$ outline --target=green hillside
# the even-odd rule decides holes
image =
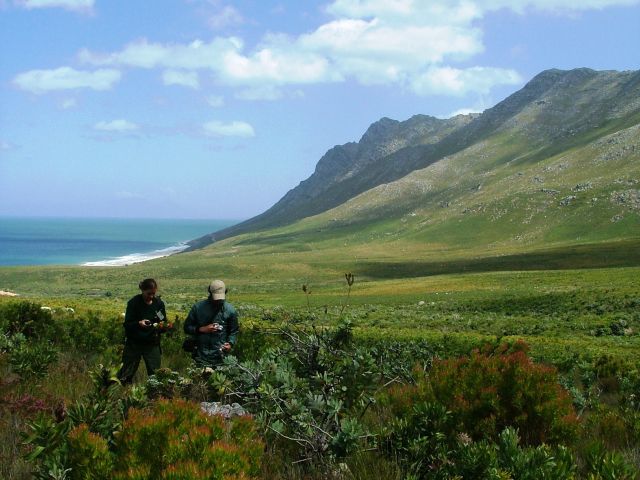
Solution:
[[[384,265],[428,265],[444,261],[450,264],[487,265],[486,269],[497,268],[530,269],[529,260],[536,257],[538,268],[570,268],[571,264],[593,266],[637,265],[637,246],[640,241],[640,117],[638,113],[603,122],[599,127],[582,131],[551,144],[543,144],[526,134],[536,124],[534,106],[520,112],[513,120],[516,125],[528,124],[529,128],[514,128],[496,132],[485,140],[395,181],[377,186],[328,211],[279,228],[240,235],[203,250],[204,257],[227,250],[235,254],[278,257],[297,254],[296,264],[321,262],[323,258],[374,277],[385,276]],[[273,271],[287,267],[273,265]]]
[[[640,72],[598,72],[587,68],[569,71],[549,70],[538,75],[519,91],[479,115],[455,117],[445,121],[419,114],[404,122],[383,119],[371,125],[359,142],[334,147],[321,158],[313,175],[299,184],[267,211],[238,225],[216,232],[193,242],[194,248],[237,235],[290,225],[314,215],[321,215],[312,221],[324,228],[398,220],[403,215],[410,215],[417,230],[425,231],[428,237],[458,245],[469,229],[484,223],[483,214],[496,224],[501,243],[513,236],[521,239],[522,245],[534,245],[539,234],[531,232],[539,220],[546,226],[545,213],[553,203],[572,204],[560,217],[572,212],[582,214],[576,207],[586,198],[608,213],[611,207],[602,195],[622,195],[617,202],[625,210],[637,211],[637,163],[638,155],[637,126],[640,120]],[[615,238],[630,225],[620,211],[611,216],[618,225],[599,224],[597,238]],[[519,219],[507,213],[529,208],[524,220],[532,224],[529,228],[519,229]],[[581,236],[579,230],[548,236],[547,241],[561,241]],[[460,211],[473,214],[466,219],[453,220]],[[599,208],[589,208],[590,214]]]

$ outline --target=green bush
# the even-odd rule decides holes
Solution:
[[[627,367],[623,361],[610,355],[602,355],[595,361],[594,370],[598,384],[605,392],[617,392],[620,388],[620,383],[618,377],[620,374],[626,371]]]
[[[26,457],[33,465],[36,478],[51,479],[50,471],[63,472],[70,468],[70,445],[74,440],[82,441],[84,429],[102,438],[109,445],[113,444],[114,432],[120,429],[129,407],[141,403],[136,389],[124,390],[115,377],[116,368],[109,368],[99,365],[90,373],[94,388],[89,394],[75,402],[59,415],[42,415],[28,423],[29,432],[24,434],[24,444],[27,448]],[[69,437],[68,433],[81,426],[80,430],[75,430],[75,438]],[[77,457],[73,460],[76,465],[83,463],[82,458]]]
[[[21,333],[28,338],[44,339],[48,340],[59,338],[61,332],[57,323],[52,320],[52,311],[48,309],[44,309],[38,304],[26,301],[14,301],[0,304],[0,328],[5,332],[11,334]]]
[[[279,346],[266,352],[259,360],[240,362],[234,357],[225,358],[225,363],[212,374],[208,381],[212,395],[229,403],[236,400],[255,415],[269,441],[281,448],[286,456],[312,463],[320,463],[348,455],[356,449],[366,435],[358,419],[373,402],[373,396],[383,377],[368,349],[356,346],[351,341],[351,324],[344,323],[333,329],[322,329],[288,324],[277,332],[281,338]]]
[[[628,463],[621,454],[617,452],[607,451],[602,442],[594,441],[587,445],[584,453],[583,451],[584,463],[582,469],[587,480],[637,480],[638,476],[638,470]]]
[[[184,377],[168,368],[161,368],[148,378],[145,387],[147,395],[149,399],[164,398],[168,399],[173,398],[189,398],[193,385],[193,381],[189,378]]]
[[[391,456],[398,459],[405,468],[407,474],[416,478],[439,480],[457,479],[518,480],[558,479],[569,480],[575,478],[576,467],[574,459],[568,449],[562,446],[553,447],[545,445],[534,447],[521,447],[517,431],[510,427],[500,432],[495,442],[485,440],[474,441],[466,433],[458,431],[454,416],[444,406],[434,403],[421,402],[411,408],[410,412],[402,418],[393,420],[383,435],[383,448]]]
[[[89,311],[89,312],[76,315],[72,318],[61,318],[55,317],[61,324],[65,332],[64,338],[61,340],[66,347],[74,349],[80,352],[93,354],[107,350],[111,346],[123,343],[124,334],[122,323],[114,318],[104,317],[104,315],[97,312]]]
[[[13,347],[9,353],[9,361],[14,371],[22,377],[42,377],[46,375],[48,367],[57,359],[58,352],[50,343],[46,342],[31,340],[27,340],[21,341],[13,341]],[[20,338],[21,333],[13,337]]]

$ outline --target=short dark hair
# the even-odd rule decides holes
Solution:
[[[157,288],[157,282],[152,278],[148,278],[141,281],[138,286],[140,290],[145,291],[153,288]]]

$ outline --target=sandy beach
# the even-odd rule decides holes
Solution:
[[[111,267],[126,266],[133,264],[168,256],[184,251],[189,246],[185,243],[181,243],[177,245],[147,253],[135,253],[111,259],[106,260],[82,263],[82,266],[99,267]]]

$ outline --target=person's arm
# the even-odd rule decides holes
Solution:
[[[160,311],[163,318],[162,321],[164,321],[166,326],[169,324],[169,320],[167,317],[166,308],[164,302],[161,300],[159,300],[159,311]],[[160,333],[166,333],[168,327],[166,327],[162,329],[161,328]]]
[[[185,334],[192,335],[196,335],[198,331],[198,326],[196,308],[194,304],[191,309],[186,319],[183,328]]]
[[[138,311],[135,307],[134,301],[130,300],[127,304],[124,321],[123,325],[127,336],[134,335],[138,332],[144,327],[139,323],[143,321]]]
[[[239,330],[238,315],[234,308],[232,310],[230,316],[226,323],[225,334],[226,332],[226,342],[230,344],[232,347],[236,345],[237,337]]]

